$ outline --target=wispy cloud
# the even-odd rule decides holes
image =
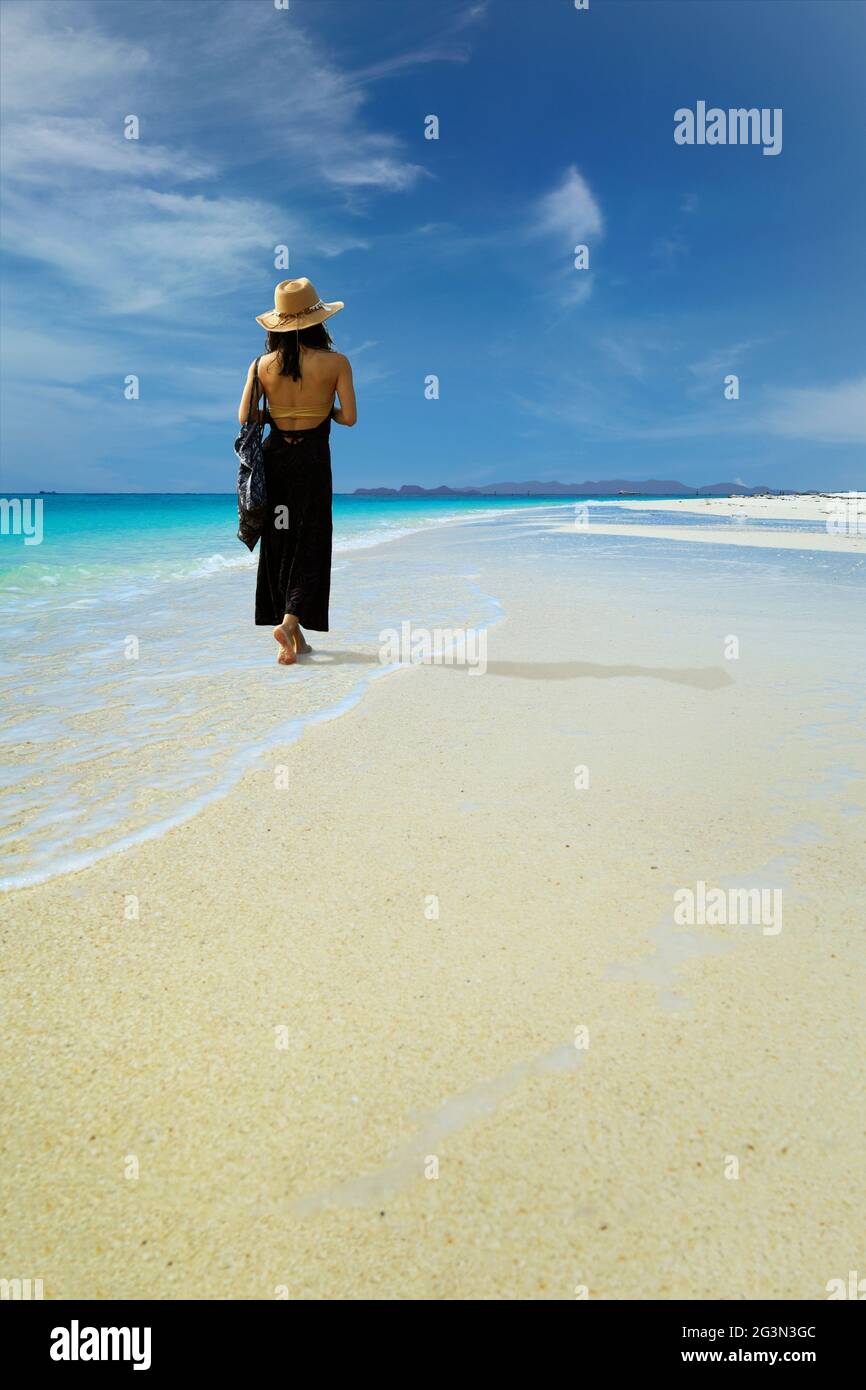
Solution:
[[[713,349],[700,358],[687,364],[687,370],[694,379],[692,394],[708,393],[714,391],[721,395],[725,376],[733,372],[741,363],[743,358],[750,352],[769,340],[763,338],[753,338]]]
[[[403,52],[384,57],[376,62],[353,71],[349,78],[351,85],[362,85],[371,81],[377,81],[417,66],[437,62],[467,63],[472,55],[472,48],[464,36],[467,30],[480,24],[488,15],[488,3],[484,0],[457,11],[443,22],[439,4],[434,12],[438,33],[428,43]]]
[[[178,44],[173,63],[181,81],[184,64],[207,65],[211,97],[204,99],[204,113],[211,109],[217,126],[226,107],[250,113],[250,92],[268,93],[251,132],[249,155],[268,158],[271,168],[299,189],[308,179],[318,186],[343,191],[350,207],[357,208],[356,195],[365,192],[399,193],[412,187],[428,173],[419,161],[407,157],[405,140],[371,125],[365,114],[370,84],[422,63],[456,60],[446,42],[391,55],[377,64],[355,70],[333,58],[333,44],[327,51],[318,37],[288,15],[265,6],[251,6],[244,0],[226,0],[218,7],[210,6],[207,24],[196,24]],[[275,81],[275,62],[300,80]],[[243,34],[244,62],[238,63],[238,34]]]
[[[117,127],[112,131],[103,123],[91,118],[41,115],[12,118],[7,125],[3,153],[3,174],[23,183],[40,183],[49,178],[69,188],[85,173],[106,174],[131,180],[160,177],[172,182],[197,180],[213,176],[217,169],[209,159],[163,145],[118,138]]]
[[[667,271],[673,271],[680,261],[689,251],[689,245],[683,237],[677,234],[658,237],[652,245],[651,254],[658,266]]]
[[[638,380],[644,380],[649,370],[648,352],[645,342],[610,332],[598,341],[599,348],[616,366],[628,376]]]
[[[554,188],[539,199],[534,212],[531,228],[533,235],[548,236],[562,241],[567,251],[588,237],[599,237],[603,234],[604,226],[600,207],[588,184],[576,167],[570,166]]]
[[[678,408],[675,383],[682,380],[684,368],[675,360],[682,355],[682,344],[648,336],[643,345],[627,332],[603,337],[597,345],[617,370],[615,378],[601,371],[602,364],[587,357],[586,370],[577,380],[552,369],[531,396],[515,395],[516,402],[531,416],[557,421],[594,440],[657,443],[710,439],[781,438],[807,443],[840,444],[866,443],[866,376],[815,387],[756,386],[738,401],[724,399],[721,380],[728,365],[764,340],[748,340],[688,364],[684,369],[701,379],[700,402],[690,409]],[[679,395],[679,406],[698,394],[694,390]],[[658,394],[664,389],[664,407],[660,412]],[[704,390],[711,383],[714,396]]]
[[[253,190],[227,194],[222,190],[187,192],[183,184],[206,184],[219,172],[206,134],[201,152],[146,137],[147,126],[159,128],[161,111],[178,93],[141,42],[133,45],[100,31],[84,6],[68,3],[58,24],[56,6],[36,3],[7,8],[4,18],[4,107],[7,117],[3,150],[6,185],[4,243],[8,252],[45,265],[54,281],[59,277],[90,295],[77,309],[103,314],[175,313],[181,300],[204,298],[208,306],[249,274],[250,264],[263,264],[278,243],[314,241],[320,255],[333,256],[366,244],[357,234],[331,231],[321,217],[313,235],[308,212],[288,215],[268,198],[268,182]],[[172,63],[198,38],[211,53],[220,52],[216,76],[229,64],[230,52],[213,32],[239,16],[232,5],[209,16],[214,22],[187,30],[179,22]],[[378,185],[399,184],[406,173],[382,154],[370,180]],[[142,113],[142,139],[126,140],[123,131],[124,114]],[[361,130],[361,143],[383,149],[387,138]],[[189,120],[166,121],[163,114],[161,129],[180,128],[192,142]],[[335,166],[334,182],[351,177],[351,167]]]
[[[829,386],[810,388],[777,388],[771,391],[763,419],[768,431],[778,436],[821,443],[866,443],[866,376]]]
[[[264,264],[276,244],[312,245],[325,258],[366,247],[366,239],[345,226],[345,206],[361,211],[360,198],[407,191],[426,173],[419,161],[405,158],[401,140],[365,121],[366,94],[356,76],[323,52],[316,39],[277,10],[233,0],[205,7],[176,0],[166,9],[156,2],[152,18],[172,24],[172,44],[150,52],[146,25],[134,44],[99,27],[99,10],[73,0],[64,5],[59,22],[57,5],[33,1],[4,10],[4,172],[8,184],[4,236],[7,250],[50,267],[50,273],[93,293],[91,308],[98,313],[162,311],[207,291],[207,302],[248,274],[250,263]],[[293,69],[304,74],[303,82],[273,84],[274,56],[289,47]],[[287,214],[270,195],[281,186],[306,187],[306,197]],[[393,58],[404,67],[449,56],[432,47]],[[125,140],[122,121],[127,113],[141,116],[142,139]],[[188,73],[198,72],[194,126],[185,105]],[[484,13],[477,5],[454,20],[453,33]],[[342,196],[343,210],[321,206],[329,190]],[[250,181],[247,170],[265,162],[271,173]],[[268,103],[251,102],[249,94],[268,90]],[[244,62],[238,63],[238,34],[243,34]],[[221,138],[230,111],[232,139]],[[164,139],[176,129],[183,143]],[[183,185],[201,185],[193,194]]]
[[[547,296],[565,310],[583,302],[591,295],[593,282],[591,268],[577,269],[574,265],[574,248],[579,245],[587,245],[592,264],[593,244],[604,235],[604,223],[600,207],[589,185],[575,166],[570,166],[555,186],[536,201],[527,230],[528,237],[548,240],[556,269],[547,280]]]
[[[98,94],[104,101],[121,96],[132,80],[153,65],[147,48],[109,35],[94,24],[85,7],[72,3],[61,7],[32,0],[29,4],[4,5],[2,19],[2,96],[6,116],[36,111],[47,114],[79,109],[82,96]]]
[[[229,293],[249,274],[250,263],[264,262],[274,245],[301,231],[301,225],[271,205],[250,199],[164,191],[140,186],[113,189],[108,217],[102,204],[90,199],[60,199],[47,189],[36,211],[28,189],[14,188],[7,193],[4,222],[5,241],[22,257],[40,262],[88,294],[87,305],[89,313],[118,316],[156,312],[174,319],[184,300],[199,301],[198,317],[212,313],[222,295]],[[319,254],[336,254],[363,243],[356,236],[329,241],[326,234],[319,235]],[[59,302],[54,317],[62,317]]]

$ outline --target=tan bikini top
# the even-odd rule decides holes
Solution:
[[[272,407],[268,402],[268,410],[272,419],[277,420],[284,418],[323,418],[329,415],[333,406],[335,397],[333,394],[329,401],[317,406]]]

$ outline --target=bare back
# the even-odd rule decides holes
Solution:
[[[315,429],[329,417],[337,425],[354,426],[357,420],[357,409],[352,371],[348,358],[341,353],[308,347],[302,344],[300,363],[302,375],[299,382],[279,372],[278,354],[272,352],[263,355],[258,361],[259,384],[264,390],[268,409],[274,425],[285,433],[301,433],[307,429]],[[238,411],[240,425],[249,420],[255,404],[252,399],[255,379],[256,362],[251,362]],[[340,405],[335,404],[335,394]]]
[[[331,412],[341,372],[348,365],[345,357],[337,352],[301,347],[301,380],[295,382],[290,376],[279,374],[278,353],[267,353],[259,361],[259,375],[267,400],[271,415],[280,427],[287,430],[313,428],[323,421]],[[292,406],[300,407],[300,414],[292,414]]]

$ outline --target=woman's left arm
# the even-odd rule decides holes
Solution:
[[[255,360],[249,368],[238,411],[239,424],[246,424],[250,416],[250,408],[256,364]],[[257,408],[252,417],[256,422],[261,418],[262,413]],[[261,395],[261,383],[259,378],[259,389]]]

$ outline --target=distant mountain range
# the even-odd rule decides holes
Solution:
[[[738,483],[726,482],[694,488],[675,480],[653,480],[604,479],[571,484],[549,481],[502,482],[475,487],[452,487],[441,485],[435,488],[426,488],[415,485],[403,485],[398,489],[385,487],[373,488],[356,488],[353,495],[376,497],[445,496],[591,496],[604,495],[651,496],[733,496],[780,495],[782,490],[765,486],[747,487]]]

